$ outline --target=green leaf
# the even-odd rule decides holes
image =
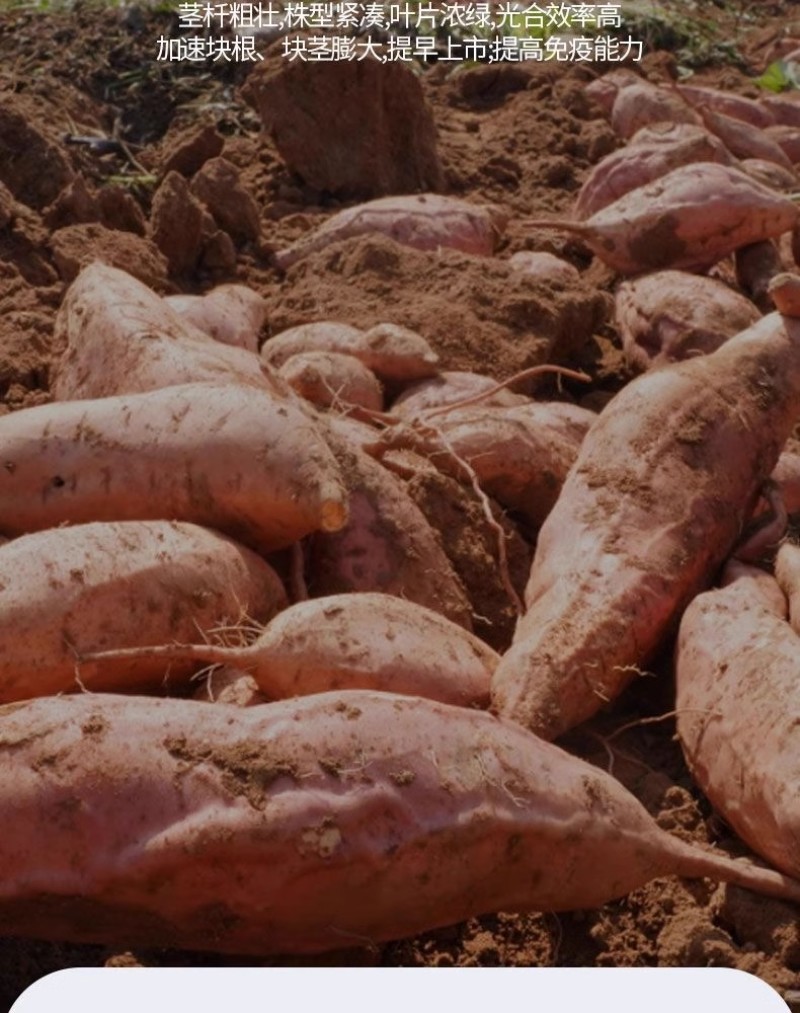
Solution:
[[[797,88],[796,70],[793,65],[782,60],[778,60],[769,65],[764,74],[754,80],[756,84],[770,91],[777,93],[792,87]]]

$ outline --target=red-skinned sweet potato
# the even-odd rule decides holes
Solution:
[[[258,352],[260,331],[266,319],[267,305],[263,298],[247,286],[238,284],[226,284],[215,287],[202,296],[186,295],[167,296],[165,302],[186,320],[214,339],[225,344],[244,348],[254,353]]]
[[[711,582],[717,568],[732,550],[800,412],[800,322],[772,313],[713,352],[647,373],[628,384],[604,410],[590,430],[556,504],[541,529],[526,594],[527,611],[518,624],[513,647],[504,656],[493,677],[493,702],[498,711],[550,739],[591,716],[625,687],[654,654],[690,599]]]
[[[264,552],[284,547],[315,530],[338,530],[345,524],[347,496],[335,460],[314,422],[290,400],[253,386],[218,382],[178,386],[137,394],[37,406],[0,417],[0,432],[5,464],[0,475],[0,532],[13,535],[58,525],[100,520],[182,519],[220,529]]]
[[[259,689],[271,700],[341,689],[371,689],[420,696],[459,706],[485,707],[488,703],[490,677],[500,657],[474,635],[427,608],[391,595],[363,592],[322,597],[300,602],[281,612],[250,645],[228,647],[211,643],[177,644],[122,652],[127,661],[160,659],[165,666],[175,661],[210,662],[244,670],[253,676]],[[98,664],[121,657],[120,652],[112,651],[102,655],[86,655],[80,660]]]
[[[744,122],[761,129],[771,126],[775,123],[775,117],[765,105],[754,100],[729,92],[724,92],[712,88],[678,84],[675,89],[693,108],[709,109]]]
[[[800,768],[800,751],[797,747],[797,726],[800,721],[800,640],[786,620],[786,600],[774,578],[760,570],[735,561],[726,568],[722,587],[696,597],[682,618],[676,659],[677,709],[678,732],[686,760],[696,782],[725,819],[752,849],[789,875],[800,875],[800,820],[796,789]]]
[[[409,382],[429,377],[437,374],[439,358],[424,338],[407,328],[392,324],[381,324],[364,331],[354,327],[336,322],[321,321],[293,327],[274,336],[261,347],[261,360],[273,368],[279,368],[292,356],[312,351],[320,351],[351,355],[382,379],[399,382]]]
[[[576,233],[605,264],[624,274],[638,274],[661,268],[703,269],[710,266],[740,247],[790,231],[798,219],[798,210],[790,199],[759,184],[737,169],[711,163],[698,163],[678,168],[652,183],[632,191],[582,222],[534,219],[521,223],[529,227],[559,229]]]
[[[659,875],[710,876],[784,898],[800,900],[800,884],[779,874],[679,840],[659,828],[635,798],[604,772],[489,714],[393,694],[350,690],[243,709],[188,701],[124,699],[99,695],[37,701],[0,711],[0,863],[0,917],[11,934],[129,946],[169,946],[254,954],[309,953],[341,948],[344,943],[391,940],[489,912],[588,909],[625,894]]]
[[[223,381],[255,384],[280,392],[287,389],[269,374],[256,355],[244,349],[223,345],[186,321],[151,290],[125,272],[96,261],[83,270],[69,288],[56,318],[56,342],[66,348],[57,364],[51,391],[56,400],[105,397],[117,394],[139,392],[177,384],[205,381]]]
[[[426,410],[443,407],[484,393],[488,395],[479,403],[483,406],[511,407],[529,402],[529,398],[504,388],[496,390],[498,383],[489,377],[465,371],[443,371],[436,377],[424,380],[405,389],[391,406],[390,413],[404,419],[411,420],[422,416]]]
[[[49,530],[14,539],[0,547],[0,701],[5,702],[58,693],[81,688],[125,690],[146,686],[157,686],[165,680],[166,666],[157,659],[134,664],[122,660],[98,667],[93,664],[78,666],[78,655],[115,648],[151,645],[174,639],[194,642],[221,624],[239,622],[244,613],[263,623],[288,604],[281,583],[268,564],[253,553],[213,531],[190,524],[152,521],[90,524]],[[169,671],[170,682],[186,679],[194,666],[179,662]]]
[[[656,123],[638,131],[626,146],[607,155],[592,169],[584,181],[575,203],[574,212],[576,218],[584,220],[630,192],[653,181],[682,166],[699,162],[714,162],[724,165],[735,165],[735,160],[722,141],[701,126],[683,123],[677,124],[665,121]]]
[[[800,546],[789,541],[785,541],[780,546],[775,558],[775,576],[777,583],[785,597],[785,605],[788,609],[788,617],[789,623],[795,633],[800,633]]]
[[[787,170],[792,170],[792,162],[779,143],[763,130],[741,120],[710,109],[706,109],[701,111],[702,123],[720,139],[734,156],[741,159],[759,159],[774,163]]]
[[[690,105],[672,90],[656,86],[644,79],[628,83],[623,83],[614,99],[610,120],[612,128],[621,138],[629,139],[641,128],[658,121],[695,124],[700,123],[700,118]]]
[[[681,271],[659,271],[622,284],[617,289],[615,300],[615,318],[627,361],[639,370],[644,370],[699,354],[713,352],[727,340],[761,318],[759,310],[747,299],[718,280]]]
[[[380,412],[383,407],[383,390],[376,376],[355,356],[335,352],[309,351],[290,356],[277,370],[297,394],[321,408],[334,407],[343,412],[349,406],[358,406],[368,410]]]
[[[434,251],[443,247],[481,256],[491,256],[507,222],[508,215],[493,205],[476,205],[457,198],[429,193],[410,196],[393,196],[380,198],[339,212],[309,234],[275,255],[277,265],[285,269],[312,252],[322,249],[334,242],[371,233],[383,234],[403,245],[426,251]]]

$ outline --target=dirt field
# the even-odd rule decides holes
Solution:
[[[594,379],[589,388],[566,382],[562,396],[598,408],[629,379],[609,313],[613,276],[576,241],[555,233],[525,231],[516,219],[567,212],[588,168],[617,146],[616,136],[584,95],[584,85],[605,67],[563,64],[432,66],[417,77],[436,125],[442,189],[451,195],[502,206],[511,217],[498,254],[500,262],[521,249],[557,252],[581,271],[580,281],[568,290],[554,289],[457,252],[423,253],[374,237],[353,238],[310,256],[285,274],[273,267],[270,256],[352,199],[333,197],[292,174],[239,91],[252,65],[157,63],[156,39],[176,26],[169,11],[133,5],[118,9],[85,2],[59,13],[6,2],[0,13],[0,177],[18,202],[13,227],[0,227],[0,412],[46,402],[53,355],[52,324],[64,290],[81,265],[96,254],[134,272],[161,292],[201,292],[217,281],[241,280],[261,292],[269,303],[268,334],[326,316],[364,327],[390,319],[420,331],[440,353],[444,368],[475,369],[500,378],[547,359],[587,370]],[[800,931],[795,908],[707,882],[661,880],[599,910],[562,915],[494,916],[382,947],[331,954],[324,964],[471,966],[534,964],[572,966],[725,966],[751,971],[782,991],[800,987]],[[670,720],[639,722],[669,712],[673,703],[668,651],[651,678],[641,679],[612,711],[565,739],[563,745],[615,773],[666,829],[690,840],[714,843],[735,855],[747,853],[692,786]],[[763,71],[783,37],[800,37],[800,7],[793,3],[748,5],[679,4],[712,25],[717,46],[655,35],[643,67],[653,81],[676,73],[680,61],[698,63],[693,82],[709,83],[752,96],[759,92],[747,78]],[[182,227],[158,249],[152,242],[151,206],[164,169],[179,167],[188,178],[219,153],[238,170],[237,186],[217,185],[215,219],[229,221],[227,242],[202,239],[189,250]],[[25,985],[53,969],[78,966],[235,965],[238,961],[209,954],[155,951],[120,953],[97,946],[76,946],[0,938],[0,1008],[7,1009]],[[511,611],[500,595],[489,591],[482,606],[495,617],[486,637],[502,648],[511,633]],[[258,208],[258,236],[254,234],[239,192],[249,193]],[[449,550],[470,570],[470,538]],[[160,212],[163,229],[175,228],[176,207]],[[102,137],[112,142],[106,148],[74,139]],[[526,556],[515,563],[522,581]],[[264,966],[296,961],[270,958]]]

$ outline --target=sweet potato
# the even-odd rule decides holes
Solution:
[[[261,360],[273,368],[280,368],[291,356],[311,351],[333,352],[353,356],[383,380],[408,382],[436,375],[439,358],[425,339],[415,332],[403,327],[389,323],[377,325],[365,331],[342,323],[322,321],[293,327],[274,336],[261,347]]]
[[[659,87],[643,80],[623,84],[615,95],[610,120],[613,131],[625,139],[630,139],[640,128],[659,121],[695,124],[700,123],[700,118],[690,105],[672,90]]]
[[[77,668],[77,657],[84,653],[155,644],[175,638],[193,643],[217,625],[239,621],[243,612],[264,623],[286,604],[286,597],[276,573],[258,556],[217,533],[190,524],[154,521],[89,524],[50,530],[20,537],[0,546],[0,701],[6,702],[59,693],[81,687],[121,690],[162,683],[167,668],[158,658],[133,664],[124,659],[98,668],[92,663]],[[194,666],[179,662],[169,670],[172,681],[187,677]]]
[[[587,84],[585,88],[585,93],[602,111],[605,117],[610,119],[615,99],[621,87],[640,82],[643,80],[639,75],[632,71],[625,69],[618,69],[609,72]]]
[[[793,192],[797,188],[798,178],[794,168],[788,170],[772,162],[759,159],[744,159],[738,162],[738,168],[757,182],[770,188],[787,194]]]
[[[761,99],[761,103],[773,117],[776,123],[800,128],[800,102],[795,101],[788,95],[768,95]]]
[[[260,691],[273,700],[339,689],[374,689],[419,696],[455,705],[485,707],[488,703],[490,677],[500,657],[475,636],[427,608],[388,594],[363,592],[328,596],[298,603],[277,615],[250,646],[229,647],[209,644],[172,645],[84,656],[80,660],[98,664],[124,656],[129,661],[158,658],[166,665],[176,661],[212,662],[243,670],[252,675]]]
[[[784,124],[778,124],[768,128],[764,131],[765,135],[779,145],[792,165],[800,162],[800,128],[788,126]]]
[[[741,159],[759,159],[775,163],[785,169],[791,170],[792,162],[778,142],[761,129],[743,121],[707,108],[701,112],[702,123],[720,139],[734,156]]]
[[[740,288],[762,312],[771,312],[775,307],[769,292],[769,285],[773,278],[784,270],[780,253],[775,243],[771,240],[765,240],[740,248],[735,253],[734,258],[736,281]]]
[[[341,948],[346,942],[382,942],[496,911],[591,909],[663,875],[717,878],[797,902],[800,885],[782,875],[679,840],[658,827],[640,803],[608,774],[489,714],[399,695],[350,690],[243,709],[178,700],[123,699],[99,695],[36,701],[0,712],[0,815],[5,831],[0,840],[0,915],[8,933],[127,946],[168,946],[254,954],[310,953]]]
[[[800,412],[800,322],[773,313],[730,340],[714,353],[656,369],[632,381],[608,404],[589,431],[558,500],[541,529],[525,597],[527,611],[518,624],[513,647],[504,656],[493,677],[493,702],[498,711],[550,739],[586,719],[619,693],[651,659],[691,598],[707,585],[736,542]]]
[[[237,284],[227,284],[218,286],[201,296],[177,295],[166,297],[165,302],[191,324],[219,342],[244,348],[254,353],[258,352],[260,331],[266,319],[267,307],[265,300],[248,286]]]
[[[96,261],[82,271],[69,288],[56,318],[56,341],[66,349],[57,364],[51,388],[55,400],[103,397],[199,381],[224,381],[254,384],[280,392],[285,386],[272,379],[254,354],[244,349],[223,345],[187,322],[150,289],[126,273]]]
[[[796,787],[800,770],[800,752],[797,748],[797,726],[800,719],[800,640],[785,620],[786,602],[775,580],[763,571],[735,562],[727,567],[723,587],[698,596],[686,610],[681,623],[676,665],[678,732],[686,760],[696,782],[725,819],[752,849],[789,875],[800,875],[800,853],[797,845],[800,826]]]
[[[800,452],[796,445],[792,447],[786,447],[781,454],[771,476],[771,480],[775,482],[782,497],[787,514],[792,515],[800,514]]]
[[[383,389],[374,374],[355,356],[334,352],[311,351],[290,356],[277,371],[299,395],[319,407],[326,408],[335,406],[343,410],[349,405],[355,405],[374,411],[381,411],[383,407]]]
[[[763,129],[775,124],[775,118],[769,108],[757,101],[729,92],[725,92],[711,88],[678,84],[675,90],[694,108],[709,109],[749,124],[755,127]]]
[[[789,272],[782,272],[773,276],[770,280],[767,287],[767,293],[778,311],[785,316],[800,317],[800,275]]]
[[[762,315],[750,301],[715,279],[678,271],[660,271],[620,284],[615,297],[615,318],[627,361],[641,371],[699,354],[713,352],[728,339],[756,322]]]
[[[468,599],[433,530],[406,491],[402,480],[388,471],[362,451],[360,429],[348,420],[331,417],[326,422],[327,439],[337,459],[349,495],[347,523],[339,532],[314,534],[308,542],[308,586],[312,597],[346,592],[377,591],[402,597],[434,610],[467,629],[472,629]]]
[[[285,269],[309,254],[342,240],[372,233],[382,234],[403,245],[426,251],[434,251],[443,247],[481,256],[492,256],[497,241],[504,231],[508,216],[500,209],[492,205],[476,205],[460,199],[430,193],[410,196],[393,196],[381,198],[341,211],[289,247],[275,254],[275,260],[279,267]]]
[[[550,253],[543,251],[531,251],[523,250],[512,255],[508,261],[508,266],[532,279],[561,287],[573,286],[580,281],[580,273],[572,264]]]
[[[693,269],[707,268],[742,246],[792,230],[799,215],[791,200],[762,186],[737,169],[710,163],[697,163],[676,169],[652,183],[631,191],[584,222],[529,220],[521,223],[529,227],[559,229],[576,233],[603,262],[623,274],[636,274],[667,267]]]
[[[788,609],[788,618],[790,626],[795,633],[800,633],[800,546],[789,541],[785,541],[779,548],[775,560],[775,577],[778,585],[786,600],[784,604]]]
[[[627,146],[607,155],[590,171],[579,192],[574,209],[575,218],[586,219],[631,191],[654,181],[682,166],[699,162],[714,162],[724,165],[733,165],[736,161],[718,138],[700,126],[683,123],[659,122],[638,131]]]
[[[436,377],[424,380],[404,390],[393,403],[390,413],[404,419],[413,419],[420,416],[428,409],[443,407],[485,392],[497,387],[497,382],[489,377],[465,371],[444,371]],[[529,402],[529,397],[501,388],[481,401],[482,406],[510,407]]]
[[[288,545],[316,529],[337,530],[345,523],[347,498],[335,460],[311,419],[291,402],[251,385],[207,383],[184,385],[137,394],[32,407],[0,417],[0,436],[5,462],[0,474],[0,532],[9,535],[70,523],[98,520],[182,519],[220,529],[265,553]]]

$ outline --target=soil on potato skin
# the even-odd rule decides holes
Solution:
[[[495,264],[445,252],[439,276],[430,256],[373,238],[349,239],[282,274],[270,266],[269,250],[282,248],[342,205],[293,178],[236,91],[248,71],[247,65],[188,66],[155,63],[156,38],[175,25],[172,16],[132,5],[117,12],[79,3],[68,13],[0,12],[0,134],[22,124],[33,129],[41,158],[28,163],[0,158],[0,178],[10,190],[12,225],[0,232],[0,413],[47,401],[54,313],[80,258],[102,240],[103,255],[126,267],[150,209],[153,187],[149,178],[183,145],[182,159],[197,157],[199,129],[213,127],[260,209],[263,242],[239,243],[234,260],[218,252],[180,283],[168,277],[156,257],[147,262],[159,290],[198,292],[223,279],[249,283],[266,297],[270,310],[267,334],[326,315],[365,327],[385,319],[419,329],[439,351],[444,368],[473,369],[501,378],[547,357],[587,369],[594,379],[590,388],[566,382],[560,395],[598,407],[629,378],[607,310],[613,277],[575,241],[553,232],[526,232],[512,217],[566,214],[587,169],[618,143],[582,93],[595,71],[584,66],[475,67],[444,74],[434,67],[421,80],[436,121],[448,193],[504,206],[512,215]],[[391,945],[327,955],[317,960],[271,957],[262,964],[395,965],[726,966],[754,972],[780,990],[800,987],[800,932],[795,908],[733,888],[670,879],[657,881],[599,910],[558,915],[495,915]],[[747,854],[693,786],[674,738],[674,721],[644,721],[672,710],[669,650],[651,676],[640,678],[615,709],[565,739],[563,745],[613,772],[636,794],[663,827],[681,836]],[[120,953],[107,948],[0,938],[0,1008],[7,1009],[28,983],[55,969],[79,966],[252,966],[257,961],[175,951]],[[522,282],[501,264],[510,254],[523,249],[555,251],[581,269],[581,281],[574,290]],[[735,25],[754,71],[764,68],[779,39],[793,33],[779,7],[763,4],[763,21],[748,29]],[[740,71],[727,67],[701,71],[696,80],[752,94],[755,90]],[[104,154],[82,144],[64,144],[66,134],[119,136],[127,147]],[[655,53],[644,61],[648,75],[657,80],[675,66],[670,53]],[[476,565],[475,544],[449,547],[466,572]],[[41,164],[44,157],[62,193],[54,205]],[[460,504],[461,516],[480,518],[476,506]],[[734,27],[719,14],[722,35]],[[0,221],[10,198],[0,194]]]

